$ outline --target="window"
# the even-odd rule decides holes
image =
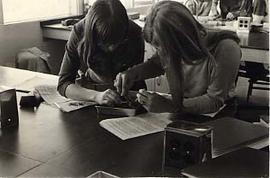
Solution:
[[[55,18],[64,17],[81,14],[82,10],[81,12],[80,0],[0,0],[0,2],[2,6],[2,20],[4,24],[10,23],[30,21],[41,20],[51,19]]]
[[[120,0],[125,7],[125,8],[129,9],[131,8],[143,6],[150,5],[157,1],[158,0]],[[94,0],[85,0],[85,3],[89,3],[91,5],[96,1]]]
[[[138,7],[142,6],[151,5],[156,2],[154,1],[156,0],[133,0],[134,2],[134,7]]]

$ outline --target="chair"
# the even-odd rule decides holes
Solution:
[[[49,73],[50,75],[51,71],[51,67],[49,64],[49,53],[42,51],[36,47],[31,47],[33,48],[23,49],[21,50],[16,54],[15,59],[15,67],[20,69],[24,69],[38,72]]]
[[[269,69],[266,68],[263,63],[252,62],[248,61],[245,61],[241,63],[239,68],[238,77],[240,76],[241,77],[249,78],[248,82],[249,82],[248,90],[247,95],[247,102],[249,102],[249,99],[252,94],[252,90],[254,89],[261,90],[270,90],[269,85]]]

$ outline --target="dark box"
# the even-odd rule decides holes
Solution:
[[[5,87],[0,87],[0,128],[2,129],[12,127],[17,127],[19,123],[18,114],[17,102],[16,95],[16,90]]]
[[[165,129],[164,141],[163,158],[163,169],[167,166],[170,167],[180,168],[181,169],[194,164],[200,163],[212,158],[212,134],[213,136],[212,127],[200,124],[196,124],[191,122],[181,121],[177,121],[168,125]]]

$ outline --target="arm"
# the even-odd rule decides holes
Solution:
[[[183,103],[186,112],[202,114],[203,113],[207,113],[216,112],[222,105],[223,107],[224,102],[228,97],[229,91],[233,88],[236,76],[237,76],[239,64],[240,64],[241,52],[239,45],[234,41],[230,39],[225,39],[220,42],[216,48],[214,57],[216,58],[216,67],[210,72],[211,82],[207,89],[206,94],[197,97],[185,99]]]
[[[59,74],[59,79],[57,88],[59,92],[62,96],[69,97],[67,96],[66,95],[66,91],[68,86],[75,83],[76,75],[77,77],[77,71],[79,70],[81,63],[80,65],[80,61],[76,47],[79,41],[79,39],[75,31],[75,27],[72,31],[68,41],[65,48],[65,51],[61,66]]]
[[[218,0],[213,0],[212,2],[211,9],[209,15],[210,16],[214,16],[214,17],[219,15],[218,10]]]
[[[190,11],[192,15],[197,15],[197,13],[195,12],[197,12],[196,8],[196,4],[192,1],[190,0],[186,0],[184,3],[184,4]]]
[[[164,74],[164,71],[158,55],[156,54],[155,53],[152,57],[145,62],[137,65],[129,69],[133,74],[134,71],[135,77],[135,81],[139,80],[143,80],[156,77]]]
[[[143,80],[151,78],[164,74],[164,71],[161,65],[160,60],[157,54],[153,56],[149,60],[145,62],[132,67],[127,70],[123,72],[118,74],[114,83],[114,85],[117,89],[118,93],[122,94],[120,95],[125,95],[126,93],[132,86],[135,81]]]
[[[240,16],[251,16],[252,12],[252,0],[242,0],[241,5],[239,9],[232,12],[231,11],[232,15],[233,13],[234,19]]]
[[[252,14],[253,22],[261,23],[263,21],[265,14],[266,16],[267,10],[267,4],[265,3],[268,3],[264,0],[255,0],[254,3],[253,13]]]
[[[61,68],[59,74],[60,75],[57,88],[60,94],[65,97],[77,100],[91,101],[95,101],[99,104],[109,104],[113,101],[117,101],[118,100],[114,92],[110,90],[107,90],[103,92],[99,92],[97,91],[84,88],[76,84],[75,83],[76,76],[81,64],[80,63],[80,59],[77,51],[77,47],[79,40],[78,36],[76,34],[76,29],[75,27],[72,31],[71,35],[66,45],[66,49],[61,66]]]
[[[220,6],[221,15],[222,19],[226,19],[227,14],[229,13],[228,6],[229,5],[227,5],[225,0],[220,0],[220,4],[219,2]]]

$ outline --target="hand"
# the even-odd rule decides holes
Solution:
[[[116,92],[110,89],[108,89],[102,92],[99,92],[97,93],[95,101],[99,104],[102,105],[112,105],[116,103],[120,103],[121,102],[120,97]]]
[[[140,89],[138,94],[137,95],[138,102],[142,104],[149,112],[154,112],[158,113],[165,112],[173,112],[173,108],[174,108],[172,103],[169,99],[162,96],[156,93],[148,92],[144,89]]]
[[[133,78],[135,77],[131,75],[133,75],[128,69],[127,71],[120,73],[118,73],[115,80],[114,81],[114,85],[116,88],[118,93],[122,96],[124,96],[131,87],[133,86],[134,81]]]
[[[230,12],[229,12],[226,17],[226,19],[231,20],[233,20],[235,18],[233,14]]]

